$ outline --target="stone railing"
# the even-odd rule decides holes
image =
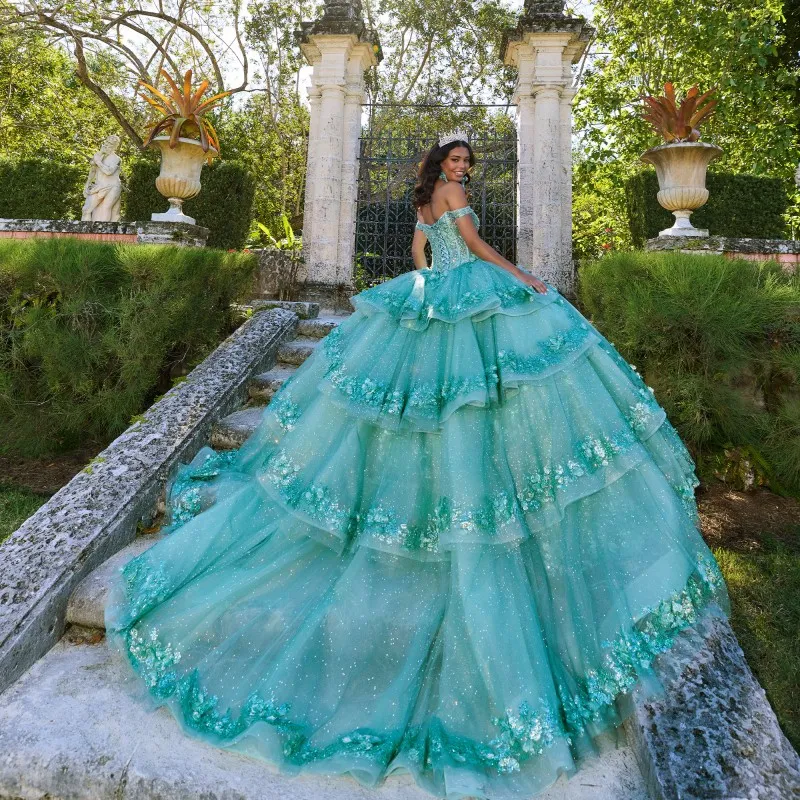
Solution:
[[[207,241],[209,230],[201,226],[178,222],[90,222],[62,220],[16,219],[0,219],[0,238],[55,238],[68,237],[86,240],[118,243],[165,244],[202,247]]]
[[[722,255],[727,258],[738,258],[757,261],[775,261],[788,271],[796,272],[800,263],[800,241],[796,240],[723,237],[718,236],[696,237],[663,236],[647,240],[644,248],[648,251],[677,251],[689,253]]]
[[[280,344],[294,335],[299,317],[290,311],[279,308],[255,314],[188,375],[187,379],[172,389],[44,505],[0,546],[0,693],[55,644],[64,631],[66,608],[71,594],[83,577],[135,538],[138,523],[152,520],[169,474],[178,463],[188,461],[208,440],[213,424],[243,403],[251,376],[273,364]]]

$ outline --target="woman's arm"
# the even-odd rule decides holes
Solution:
[[[426,269],[428,265],[425,253],[425,246],[427,238],[422,230],[415,228],[414,235],[412,240],[411,251],[414,264],[417,269]]]

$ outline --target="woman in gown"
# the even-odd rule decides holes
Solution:
[[[619,728],[634,692],[647,696],[663,690],[650,664],[702,613],[729,614],[726,589],[715,560],[697,530],[694,463],[649,389],[613,347],[556,289],[512,264],[481,240],[460,179],[475,159],[463,134],[441,138],[422,163],[415,201],[420,213],[413,247],[416,269],[353,296],[354,313],[329,334],[273,397],[260,426],[238,452],[217,454],[207,448],[179,472],[171,488],[168,536],[122,568],[105,611],[110,642],[129,662],[157,704],[167,704],[186,732],[217,745],[272,762],[287,773],[349,774],[371,787],[396,770],[408,772],[435,797],[530,798],[597,751],[598,736]],[[433,266],[424,266],[424,239],[432,244]]]

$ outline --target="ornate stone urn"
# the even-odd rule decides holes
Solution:
[[[157,146],[161,152],[161,169],[155,183],[158,190],[169,202],[169,210],[163,213],[153,213],[151,218],[155,221],[184,222],[195,225],[195,219],[184,214],[182,210],[183,201],[196,196],[200,192],[201,186],[200,176],[203,164],[208,159],[208,153],[204,152],[199,141],[192,139],[180,137],[177,144],[174,148],[169,147],[170,137],[166,136],[154,137],[150,146]],[[209,149],[216,155],[217,151],[213,147]]]
[[[182,213],[182,202],[197,195],[201,189],[200,178],[203,162],[219,155],[220,148],[215,128],[204,115],[222,99],[230,95],[230,91],[220,92],[203,101],[203,97],[210,84],[206,79],[196,89],[191,85],[192,70],[187,70],[181,81],[174,79],[162,68],[159,72],[171,89],[169,97],[150,84],[139,80],[139,84],[147,93],[139,91],[140,96],[164,116],[152,123],[143,146],[157,146],[161,152],[161,170],[156,182],[157,190],[168,199],[170,206],[168,212],[151,214],[152,221],[195,223],[195,220]]]
[[[659,232],[659,236],[693,236],[704,237],[709,235],[707,230],[696,229],[691,223],[689,218],[692,212],[706,203],[709,193],[705,185],[708,165],[722,153],[722,149],[716,145],[697,141],[688,141],[660,145],[652,148],[640,156],[641,160],[654,166],[656,170],[659,186],[657,198],[660,205],[674,214],[675,222],[672,227]]]

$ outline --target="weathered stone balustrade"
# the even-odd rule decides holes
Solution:
[[[776,261],[787,271],[796,272],[800,263],[800,240],[745,238],[715,236],[703,237],[657,237],[647,240],[644,247],[648,251],[677,251],[687,253],[722,255],[727,258],[740,258],[753,261]]]
[[[92,241],[119,243],[160,244],[201,247],[205,246],[209,233],[207,228],[186,223],[144,221],[124,222],[91,222],[63,220],[17,219],[0,219],[0,239],[56,238],[69,237]]]

